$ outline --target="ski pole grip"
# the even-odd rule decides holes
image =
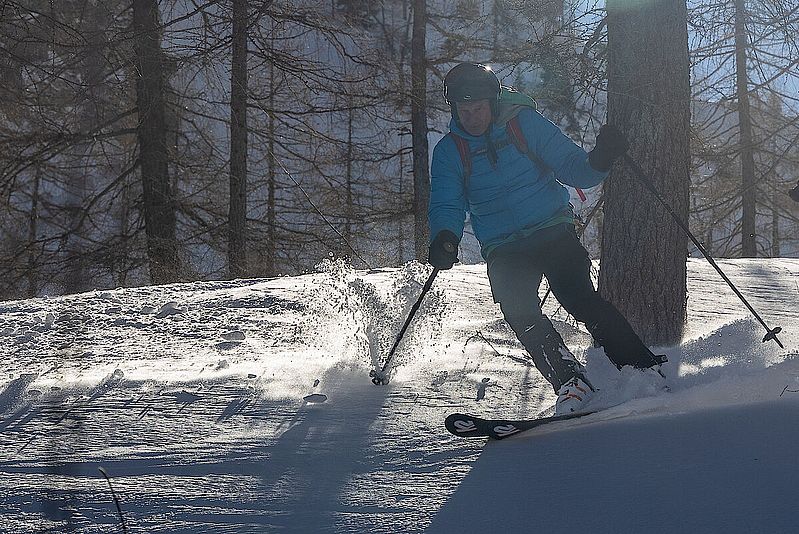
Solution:
[[[443,245],[445,251],[449,253],[455,253],[457,249],[455,244],[451,242],[447,241],[445,241]]]

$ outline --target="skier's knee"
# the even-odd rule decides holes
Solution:
[[[501,302],[500,305],[505,320],[518,336],[520,336],[534,326],[539,323],[543,316],[540,309],[535,306],[530,304],[522,305],[512,302]]]

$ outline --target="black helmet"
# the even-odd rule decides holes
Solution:
[[[472,63],[460,63],[451,69],[445,77],[444,82],[444,98],[451,107],[458,102],[465,102],[486,99],[490,100],[493,108],[498,99],[501,89],[499,80],[489,66]]]

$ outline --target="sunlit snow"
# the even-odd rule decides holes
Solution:
[[[323,262],[316,274],[272,279],[177,284],[0,303],[0,495],[0,532],[123,532],[110,487],[116,492],[128,532],[553,532],[796,532],[795,494],[799,472],[796,449],[799,438],[799,259],[718,261],[770,326],[781,326],[784,349],[761,341],[765,332],[717,274],[704,261],[689,259],[689,323],[682,345],[654,349],[668,356],[667,382],[634,370],[617,371],[591,343],[590,335],[548,300],[546,308],[566,340],[588,367],[600,413],[536,430],[501,442],[459,439],[445,432],[443,418],[455,411],[490,417],[529,417],[550,412],[555,396],[525,356],[491,299],[484,265],[464,265],[440,274],[400,346],[388,386],[373,386],[368,372],[381,364],[430,271],[416,262],[397,269],[354,271],[337,262]]]

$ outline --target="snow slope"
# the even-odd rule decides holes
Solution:
[[[492,301],[483,265],[461,266],[440,274],[399,349],[390,385],[373,386],[367,375],[388,350],[429,272],[420,264],[363,273],[326,261],[315,274],[266,280],[198,283],[97,292],[72,296],[0,303],[0,493],[0,532],[123,532],[112,493],[99,468],[107,471],[129,532],[423,532],[548,531],[565,528],[591,532],[797,532],[794,493],[799,483],[799,351],[799,259],[718,261],[769,324],[782,326],[785,349],[761,341],[764,331],[706,262],[689,259],[689,329],[682,345],[662,349],[671,359],[665,368],[671,392],[637,371],[617,372],[590,342],[590,337],[548,301],[547,308],[567,342],[587,363],[592,380],[600,389],[597,404],[617,405],[604,412],[497,442],[458,439],[445,432],[442,419],[453,410],[487,416],[526,417],[548,410],[555,401],[551,389],[536,372],[519,360],[522,354]]]

